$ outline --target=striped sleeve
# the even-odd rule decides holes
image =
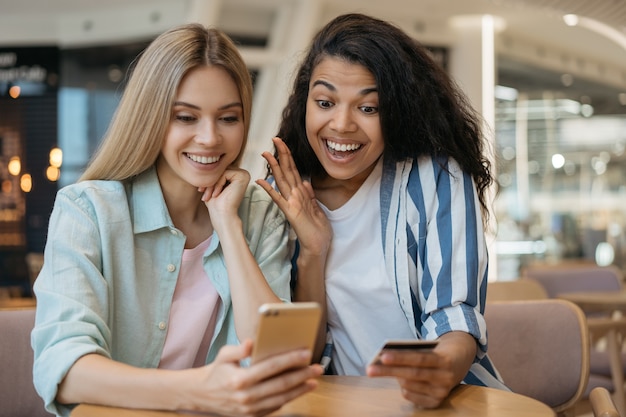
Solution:
[[[471,176],[461,170],[458,164],[452,159],[425,157],[413,166],[408,183],[408,201],[407,232],[409,240],[409,258],[418,280],[412,289],[419,305],[420,315],[415,317],[417,327],[422,337],[432,339],[448,332],[458,330],[470,333],[478,340],[484,352],[486,348],[486,336],[484,320],[482,313],[484,298],[481,288],[486,285],[487,267],[487,254],[478,199]]]

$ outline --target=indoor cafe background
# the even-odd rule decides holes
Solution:
[[[493,190],[493,208],[489,242],[491,257],[490,279],[514,280],[524,264],[573,259],[626,267],[626,0],[151,0],[0,0],[0,286],[20,286],[27,282],[25,253],[44,251],[48,218],[57,188],[75,181],[101,139],[123,90],[126,73],[135,56],[157,35],[171,26],[192,20],[223,28],[238,44],[254,75],[255,92],[251,132],[244,164],[255,178],[265,174],[260,152],[270,148],[295,66],[315,31],[332,17],[350,11],[364,12],[394,22],[427,46],[468,95],[485,119],[497,183]]]

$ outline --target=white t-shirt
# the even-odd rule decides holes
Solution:
[[[329,219],[333,229],[333,238],[326,268],[326,285],[329,329],[333,340],[334,348],[332,357],[335,370],[341,375],[364,375],[367,364],[386,339],[417,339],[416,334],[408,322],[400,306],[396,294],[386,273],[382,248],[380,201],[380,182],[383,162],[379,162],[368,178],[354,196],[340,208],[332,211],[321,205]]]

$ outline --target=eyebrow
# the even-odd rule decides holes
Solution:
[[[334,92],[338,91],[337,90],[334,85],[330,83],[323,80],[317,80],[313,82],[313,87],[314,87],[318,85],[322,85]],[[377,88],[376,87],[372,87],[370,88],[366,88],[360,91],[359,94],[364,96],[373,92],[377,92]]]
[[[233,102],[219,107],[218,110],[224,110],[229,109],[234,107],[243,108],[243,106],[241,102]],[[202,110],[199,106],[189,103],[181,101],[176,101],[175,103],[174,101],[174,106],[182,106],[192,108],[198,110]]]

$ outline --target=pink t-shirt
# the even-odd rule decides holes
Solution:
[[[211,241],[210,237],[195,248],[184,250],[181,265],[170,312],[169,323],[164,347],[160,362],[159,368],[170,369],[185,369],[204,365],[215,327],[220,298],[211,281],[204,270],[202,258]]]

